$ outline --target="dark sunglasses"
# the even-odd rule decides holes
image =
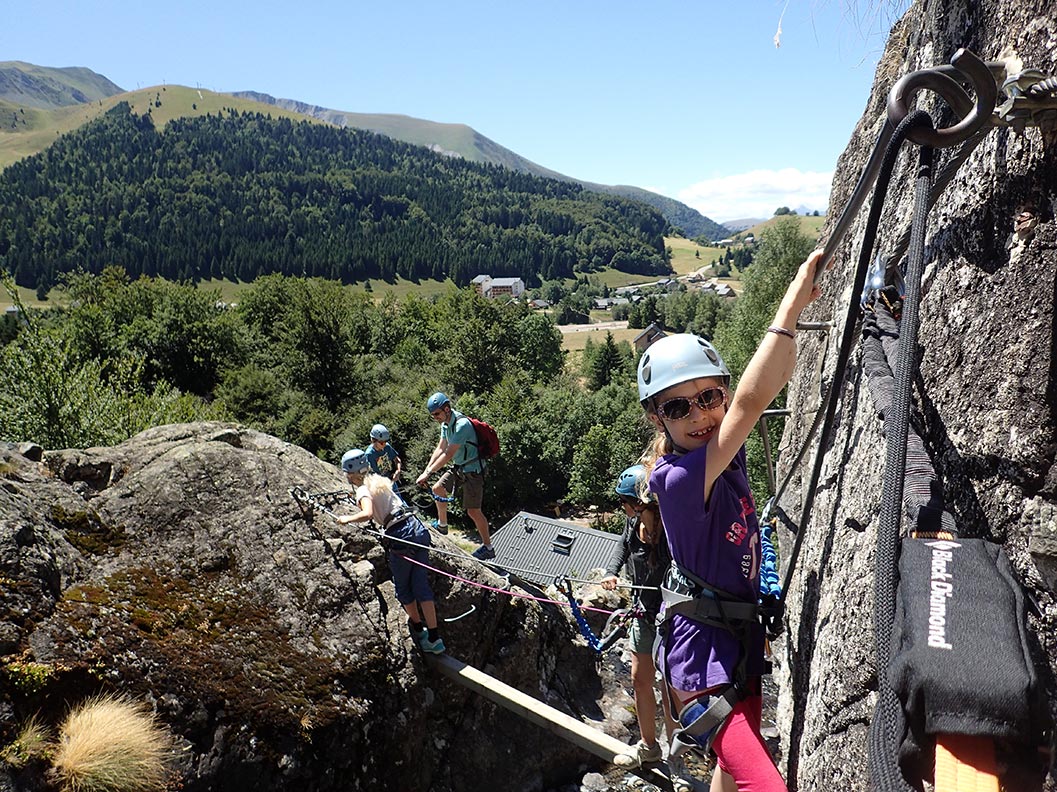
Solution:
[[[711,387],[703,390],[692,397],[675,397],[658,404],[658,411],[662,417],[672,420],[679,420],[687,418],[691,411],[691,404],[695,404],[703,411],[713,410],[724,404],[726,399],[726,392],[724,388],[718,387]]]

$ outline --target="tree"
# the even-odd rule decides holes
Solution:
[[[546,378],[558,376],[564,364],[561,334],[547,315],[539,313],[530,313],[518,320],[515,333],[518,345],[517,357],[524,368]]]
[[[611,333],[607,331],[604,340],[601,344],[592,347],[589,354],[587,347],[584,352],[584,361],[589,387],[593,390],[599,390],[609,384],[615,377],[620,375],[625,369],[626,357],[622,355]]]
[[[782,206],[775,210],[774,215],[777,216],[781,216],[788,215],[792,213],[788,206]]]

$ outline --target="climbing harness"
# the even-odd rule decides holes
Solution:
[[[746,663],[750,652],[754,626],[759,625],[760,603],[742,601],[708,583],[673,560],[670,572],[661,590],[664,605],[658,620],[658,650],[662,656],[658,665],[667,681],[667,662],[663,655],[671,620],[675,614],[706,625],[726,630],[738,640],[739,657],[729,682],[704,696],[692,700],[683,706],[678,716],[680,727],[672,736],[670,755],[677,756],[693,748],[708,753],[719,729],[730,715],[737,703],[747,695]],[[668,685],[670,694],[674,712],[676,703]]]

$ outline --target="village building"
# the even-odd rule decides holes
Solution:
[[[604,568],[615,545],[622,540],[621,534],[605,532],[583,526],[522,511],[491,535],[496,554],[495,565],[507,567],[521,578],[544,587],[563,577],[584,578],[593,569]]]
[[[521,278],[513,277],[492,278],[488,275],[478,275],[471,282],[477,292],[486,298],[495,299],[502,297],[518,298],[525,292],[525,285]]]
[[[652,343],[660,338],[664,337],[666,333],[662,327],[654,322],[649,325],[633,339],[633,346],[639,352],[645,351]]]

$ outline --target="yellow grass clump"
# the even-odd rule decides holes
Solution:
[[[167,760],[171,747],[171,740],[167,731],[146,707],[125,698],[97,697],[84,702],[72,710],[60,728],[59,742],[53,758],[53,766],[65,792],[150,792],[164,789],[167,775]]]

